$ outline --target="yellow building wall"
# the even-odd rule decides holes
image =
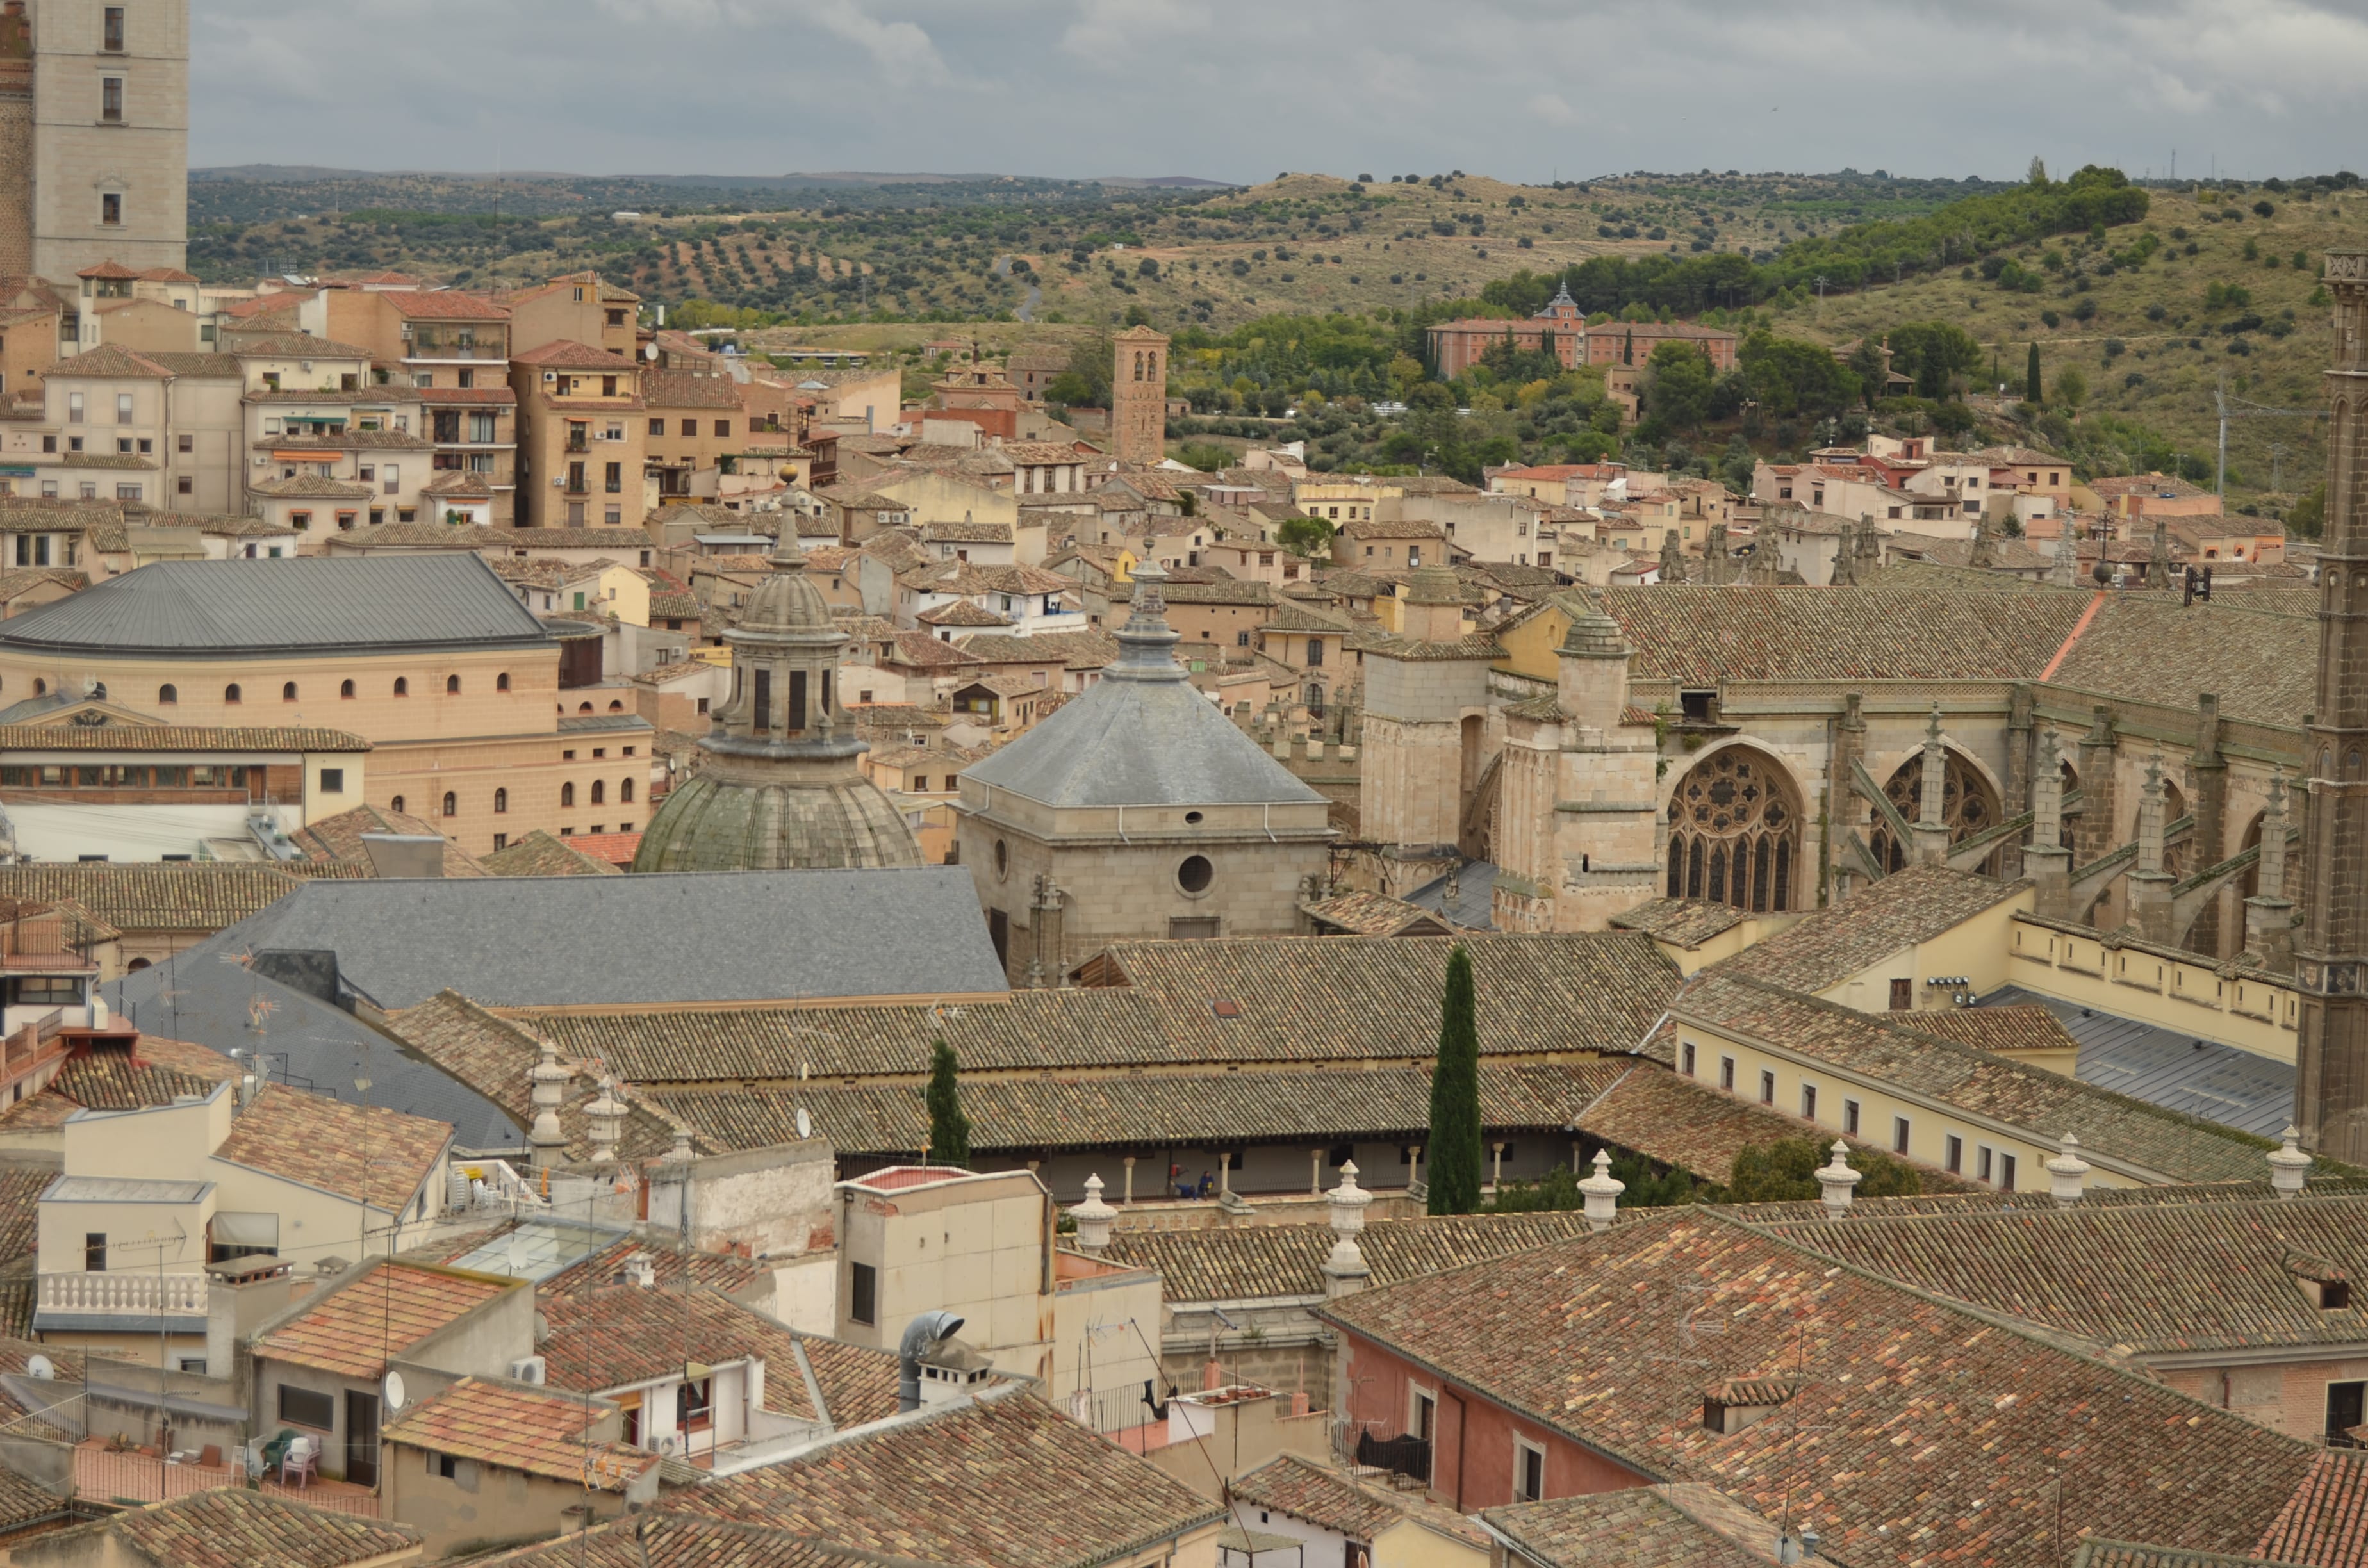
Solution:
[[[1571,617],[1558,605],[1551,601],[1541,605],[1535,612],[1494,634],[1497,642],[1505,649],[1505,656],[1494,662],[1492,668],[1552,683],[1559,679],[1559,663],[1555,653],[1567,634]]]
[[[2180,958],[2155,949],[2109,948],[2095,935],[2066,932],[2032,922],[2017,921],[2010,930],[2008,964],[2011,982],[2058,999],[2220,1043],[2288,1063],[2296,1061],[2300,993],[2292,986],[2252,975],[2223,975],[2214,964],[2195,955]]]
[[[871,493],[906,504],[912,510],[916,524],[957,523],[966,519],[979,523],[999,523],[1016,528],[1018,520],[1017,497],[1008,492],[995,491],[927,472],[871,486]]]
[[[1915,1010],[1944,1010],[1953,1007],[1952,994],[1962,990],[1983,995],[2009,984],[2010,930],[2015,914],[2031,909],[2035,892],[2028,888],[1927,942],[1907,946],[1816,994],[1823,999],[1868,1013],[1889,1012],[1891,982],[1900,977],[1911,981]],[[1930,979],[1960,980],[1967,984],[1928,985]]]

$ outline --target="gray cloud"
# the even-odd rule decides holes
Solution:
[[[370,26],[317,0],[214,0],[193,8],[192,161],[312,163],[354,167],[762,174],[825,169],[990,171],[1064,176],[1183,174],[1256,181],[1287,169],[1348,174],[1469,169],[1531,180],[1648,168],[1887,168],[1897,174],[2014,176],[2035,152],[2058,169],[2094,160],[2161,174],[2176,147],[2180,172],[2301,173],[2355,163],[2356,102],[2368,72],[2368,0],[412,0],[399,26]]]

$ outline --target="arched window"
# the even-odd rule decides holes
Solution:
[[[1952,749],[1944,753],[1942,814],[1952,846],[1994,827],[2004,819],[1998,798],[1979,770]],[[1920,752],[1900,765],[1885,786],[1885,796],[1910,825],[1919,819],[1922,809],[1922,757]],[[1909,847],[1894,842],[1885,824],[1879,819],[1873,832],[1871,847],[1887,874],[1905,867]],[[1995,850],[1978,870],[1994,877],[1999,869],[1999,856]]]
[[[341,681],[339,696],[343,699],[354,699],[357,694],[355,682],[350,678]]]
[[[399,814],[404,813],[405,809],[404,796],[397,795],[393,797],[390,802],[390,810],[393,812]]]
[[[172,705],[177,703],[177,689],[174,684],[166,684],[160,687],[156,699],[160,705]]]
[[[494,797],[494,812],[497,814],[506,813],[507,807],[507,788],[497,788]]]
[[[1793,872],[1800,855],[1801,811],[1788,780],[1772,759],[1748,746],[1730,746],[1702,759],[1683,777],[1670,801],[1667,892],[1668,896],[1702,900],[1757,912],[1784,912],[1792,906]]]
[[[600,780],[594,780],[590,790],[590,803],[597,806],[605,803],[605,782]]]
[[[36,696],[45,695],[47,690],[45,679],[37,677],[34,683],[34,690]]]
[[[461,681],[458,674],[448,676],[445,687],[448,695],[459,695],[461,690]]]
[[[578,713],[583,714],[590,714],[594,712],[592,702],[585,701],[579,704]]]
[[[243,700],[240,686],[234,683],[226,687],[223,699],[226,705],[237,705]]]
[[[398,698],[407,697],[408,693],[407,677],[396,677],[393,683],[393,695]]]
[[[619,797],[621,803],[632,803],[634,800],[634,780],[628,778],[620,782]]]
[[[612,699],[609,705],[609,712],[622,712],[623,705],[620,699]]]
[[[509,673],[505,671],[498,674],[496,677],[496,692],[508,692],[511,688]]]
[[[454,791],[447,791],[442,795],[441,814],[448,818],[457,814],[457,797]]]
[[[560,793],[560,805],[564,808],[572,808],[575,802],[575,785],[571,782],[564,782]]]
[[[283,689],[282,694],[283,701],[291,702],[298,700],[298,687],[296,682],[290,681],[283,684]]]

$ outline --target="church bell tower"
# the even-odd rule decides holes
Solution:
[[[2368,1163],[2368,249],[2329,252],[2325,280],[2334,294],[2335,362],[2328,373],[2329,417],[2325,536],[2320,575],[2320,636],[2314,715],[2305,737],[2308,801],[2304,835],[2304,928],[2297,945],[2296,973],[2303,994],[2299,1028],[2296,1120],[2305,1147],[2345,1163]]]

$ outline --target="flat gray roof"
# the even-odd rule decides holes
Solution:
[[[2275,1139],[2294,1117],[2295,1066],[2194,1036],[2081,1006],[2015,985],[1981,997],[1980,1006],[2042,1006],[2055,1015],[2079,1045],[2076,1071],[2078,1081],[2244,1131]]]
[[[179,1181],[157,1178],[116,1178],[62,1175],[42,1192],[40,1202],[90,1202],[187,1204],[199,1201],[213,1188],[213,1183],[199,1181]]]

